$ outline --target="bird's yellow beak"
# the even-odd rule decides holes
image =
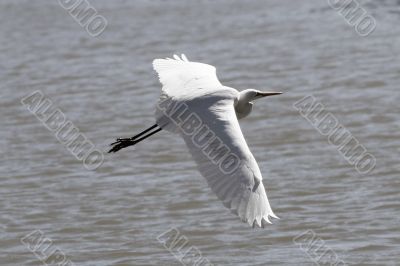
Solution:
[[[257,96],[262,97],[271,96],[278,95],[282,94],[282,92],[257,92]]]

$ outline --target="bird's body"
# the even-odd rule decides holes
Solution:
[[[262,176],[259,167],[246,142],[240,128],[238,120],[250,114],[253,105],[252,101],[265,96],[281,94],[272,92],[264,93],[251,89],[240,92],[235,89],[222,85],[217,78],[215,67],[203,63],[189,62],[185,56],[179,57],[174,54],[174,59],[157,59],[153,61],[153,65],[159,76],[160,81],[163,85],[161,95],[157,105],[156,114],[156,124],[160,128],[181,135],[198,167],[200,172],[211,188],[226,207],[239,216],[241,220],[253,226],[264,227],[266,223],[270,223],[269,216],[277,218],[271,209],[262,180]]]

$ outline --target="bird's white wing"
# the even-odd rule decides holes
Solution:
[[[158,74],[161,83],[163,84],[162,93],[167,96],[173,98],[177,98],[181,100],[186,99],[192,99],[208,93],[222,86],[216,75],[216,67],[207,64],[196,62],[190,62],[183,53],[181,58],[174,54],[174,59],[169,58],[163,59],[155,59],[153,62],[153,67]]]
[[[234,102],[238,96],[238,92],[234,89],[223,86],[217,79],[215,67],[205,64],[194,62],[189,62],[183,54],[181,59],[174,54],[174,59],[157,59],[153,61],[154,68],[158,73],[163,87],[156,113],[157,124],[164,129],[181,134],[201,173],[223,204],[250,225],[263,227],[269,220],[269,216],[277,218],[272,211],[269,204],[258,165],[249,149],[241,131],[234,108]]]
[[[197,164],[199,170],[202,175],[207,181],[209,185],[226,207],[239,216],[241,220],[253,226],[264,227],[266,223],[270,223],[269,216],[277,218],[271,209],[262,180],[262,176],[257,163],[254,157],[250,151],[240,128],[234,108],[234,99],[222,97],[220,93],[217,95],[211,95],[205,99],[197,99],[192,102],[187,102],[190,112],[195,113],[201,122],[196,131],[191,134],[186,134],[186,129],[182,130],[182,135],[189,150]],[[207,142],[207,137],[210,136]]]

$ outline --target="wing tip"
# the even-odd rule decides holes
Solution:
[[[186,55],[182,53],[180,58],[177,54],[173,54],[173,58],[167,57],[165,59],[159,58],[154,59],[152,63],[153,67],[154,70],[158,72],[159,71],[164,70],[162,69],[171,67],[171,63],[182,62],[190,62],[186,56]]]
[[[181,57],[183,60],[183,61],[188,62],[189,62],[189,61],[185,54],[183,54],[182,52]]]
[[[274,214],[270,214],[265,216],[260,219],[254,219],[253,222],[249,221],[247,221],[247,223],[254,228],[258,227],[259,228],[264,228],[270,224],[273,224],[271,220],[270,221],[270,217],[278,219],[281,219]]]
[[[190,62],[186,56],[186,55],[182,53],[179,57],[177,54],[173,54],[172,59],[171,57],[161,58],[157,58],[153,60],[153,64],[155,60],[156,61],[160,60],[165,61],[175,61]]]
[[[270,213],[263,216],[264,217],[259,217],[251,219],[249,219],[246,217],[240,217],[239,215],[240,220],[244,223],[246,223],[253,228],[264,228],[269,224],[273,224],[273,223],[270,219],[270,217],[277,219],[281,219],[279,217],[272,213]],[[233,213],[234,213],[232,210],[230,211]]]

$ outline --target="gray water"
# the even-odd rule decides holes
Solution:
[[[164,232],[176,228],[214,265],[314,265],[315,255],[307,254],[292,239],[310,229],[339,259],[349,265],[400,265],[400,234],[399,169],[400,135],[399,105],[400,63],[400,5],[395,1],[360,1],[361,5],[377,20],[377,28],[368,37],[362,37],[325,1],[254,0],[250,1],[160,1],[91,0],[90,2],[109,23],[101,36],[92,37],[55,1],[2,0],[0,4],[0,145],[1,149],[0,182],[0,265],[43,265],[39,258],[20,242],[22,237],[38,229],[76,265],[182,265],[156,238]],[[285,94],[257,102],[251,116],[241,122],[242,130],[261,169],[272,208],[281,219],[264,229],[253,230],[224,208],[197,171],[182,140],[177,136],[164,132],[136,146],[111,155],[105,153],[104,163],[95,171],[88,171],[21,102],[22,98],[37,90],[42,91],[99,150],[106,151],[113,138],[130,136],[154,123],[153,113],[160,86],[151,65],[153,58],[170,56],[174,53],[185,53],[189,59],[215,65],[222,84],[239,89],[252,88],[281,90]],[[292,105],[306,95],[313,95],[376,159],[376,168],[371,172],[361,175]]]

